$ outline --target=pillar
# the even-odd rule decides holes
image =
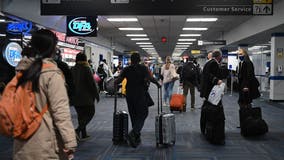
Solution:
[[[272,34],[271,43],[271,61],[270,80],[270,92],[269,99],[273,101],[283,101],[284,99],[284,75],[283,71],[284,59],[284,33],[274,33]]]

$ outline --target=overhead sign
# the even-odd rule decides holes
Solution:
[[[226,45],[226,40],[210,40],[212,41],[204,40],[198,40],[198,45]]]
[[[260,5],[263,0],[200,0],[196,1],[184,0],[62,0],[58,3],[48,3],[41,1],[41,15],[84,15],[89,16],[90,14],[95,15],[252,15],[257,13],[254,13],[255,4]],[[269,15],[273,14],[272,0],[267,0],[272,3],[265,3],[272,6],[268,9],[266,8],[263,10],[267,11],[267,14],[258,14],[261,15]],[[270,8],[271,12],[268,12]]]
[[[4,50],[3,56],[6,61],[12,66],[15,67],[17,66],[19,61],[21,60],[22,56],[21,57],[22,48],[18,43],[14,42],[10,42],[6,47]]]
[[[191,50],[191,54],[200,54],[202,52],[199,50]]]
[[[66,25],[67,31],[67,36],[79,36],[92,37],[96,37],[97,35],[97,16],[67,16],[67,27]]]
[[[15,34],[20,35],[22,34],[25,35],[29,34],[30,30],[31,32],[32,26],[32,22],[28,21],[21,21],[17,22],[11,22],[7,24],[7,28],[6,31],[11,34]]]

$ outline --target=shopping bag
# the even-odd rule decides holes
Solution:
[[[96,82],[99,83],[101,80],[101,78],[95,73],[94,72],[93,76]]]
[[[210,103],[214,105],[218,105],[218,104],[222,98],[222,97],[224,94],[225,87],[225,83],[221,83],[220,85],[215,85],[212,89],[209,95],[208,100]]]

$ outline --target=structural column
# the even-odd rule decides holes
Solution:
[[[284,59],[284,33],[274,33],[272,34],[271,43],[271,62],[270,81],[270,94],[269,99],[275,101],[283,101],[284,99],[284,75],[283,71]]]

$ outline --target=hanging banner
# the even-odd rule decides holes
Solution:
[[[84,15],[89,16],[90,14],[95,15],[273,15],[273,1],[271,0],[267,1],[263,0],[200,0],[196,1],[184,0],[71,0],[41,0],[41,15]]]

